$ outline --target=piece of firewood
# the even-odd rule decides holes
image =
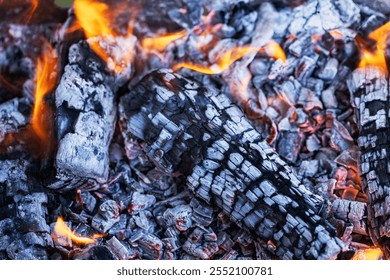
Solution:
[[[278,257],[285,259],[334,259],[345,245],[336,237],[335,229],[326,221],[321,212],[325,202],[305,188],[293,173],[291,169],[266,142],[262,141],[261,136],[251,124],[240,109],[223,94],[182,77],[167,70],[160,70],[149,75],[121,99],[119,107],[121,128],[126,142],[133,137],[144,141],[144,151],[155,164],[168,174],[174,172],[187,175],[187,186],[197,196],[209,203],[218,205],[234,222],[258,235]]]
[[[348,82],[349,89],[353,103],[356,108],[356,113],[358,121],[359,133],[358,144],[361,152],[358,165],[361,173],[363,190],[367,195],[368,213],[368,227],[370,235],[374,243],[382,247],[385,251],[385,255],[390,256],[390,124],[389,120],[390,104],[389,85],[387,75],[380,69],[376,67],[368,67],[363,69],[356,69],[352,74]]]
[[[55,93],[57,134],[59,145],[56,159],[57,179],[64,181],[64,185],[53,183],[50,188],[58,189],[80,180],[94,180],[100,183],[105,183],[108,179],[109,157],[108,153],[109,145],[115,129],[116,115],[114,80],[106,69],[105,63],[91,51],[86,40],[72,46],[69,52],[69,63],[66,67]]]
[[[346,222],[352,223],[353,227],[353,232],[364,235],[368,235],[367,228],[367,207],[366,203],[361,202],[357,201],[352,201],[344,199],[335,199],[332,203],[334,214],[335,217],[342,220]]]

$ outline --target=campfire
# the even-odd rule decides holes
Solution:
[[[0,1],[0,231],[0,259],[178,259],[183,260],[206,259],[237,260],[254,259],[390,259],[390,114],[389,74],[390,56],[390,6],[387,1],[335,0],[270,1],[224,0],[213,1],[177,0],[158,1],[146,0],[74,0],[70,8],[60,8],[51,0]]]

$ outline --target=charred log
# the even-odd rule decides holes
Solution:
[[[57,179],[64,182],[64,186],[57,183],[50,185],[51,188],[57,189],[68,186],[69,182],[93,180],[100,183],[108,181],[108,166],[109,162],[108,149],[114,131],[116,118],[115,97],[113,79],[106,70],[105,65],[89,48],[86,42],[82,42],[71,47],[69,54],[69,63],[65,68],[64,73],[55,93],[57,113],[56,121],[57,127],[57,136],[59,143],[56,159]]]
[[[274,244],[274,252],[278,257],[286,259],[328,259],[335,258],[345,245],[335,236],[335,230],[320,214],[325,202],[305,188],[287,165],[261,137],[239,108],[224,95],[166,70],[162,70],[149,75],[127,95],[121,99],[119,108],[122,131],[125,139],[136,137],[144,141],[144,151],[155,164],[167,173],[175,172],[187,175],[187,185],[196,195],[208,203],[217,205],[239,225],[256,233],[263,241]]]
[[[386,74],[376,67],[368,67],[364,69],[358,69],[353,72],[349,82],[349,88],[356,110],[356,114],[358,119],[359,133],[358,143],[361,153],[359,163],[359,167],[362,178],[363,189],[367,195],[368,211],[368,225],[370,236],[375,244],[382,246],[388,257],[390,256],[390,176],[389,171],[390,153],[389,138],[390,132],[389,113],[390,107],[389,84]]]

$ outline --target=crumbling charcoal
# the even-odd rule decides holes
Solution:
[[[189,236],[187,240],[183,245],[183,250],[189,254],[201,259],[209,259],[219,250],[217,243],[217,237],[214,232],[208,229],[204,228],[196,227],[193,231]]]
[[[136,214],[145,209],[147,209],[156,203],[156,197],[152,195],[144,194],[137,192],[132,193],[132,198],[130,203],[127,208],[128,211],[130,215]]]
[[[368,224],[368,230],[371,237],[375,244],[380,245],[383,249],[386,257],[390,257],[390,204],[389,167],[389,159],[390,151],[388,138],[390,134],[389,111],[389,99],[388,78],[382,70],[376,67],[367,67],[354,70],[348,82],[348,86],[357,115],[359,132],[358,144],[361,153],[358,161],[359,171],[361,174],[363,190],[367,196]]]
[[[310,178],[315,177],[315,175],[317,175],[319,167],[318,161],[316,160],[305,160],[301,162],[298,173],[301,177],[302,176]]]
[[[336,29],[340,29],[344,27],[348,27],[360,21],[360,15],[358,6],[351,0],[342,0],[338,1],[334,0],[308,0],[305,4],[294,9],[294,11],[292,15],[293,19],[289,27],[290,34],[299,35],[303,33],[310,34],[319,34]]]
[[[92,227],[101,232],[107,232],[113,225],[119,221],[119,216],[120,210],[118,205],[115,201],[111,200],[106,200],[108,201],[103,202],[99,207],[98,213],[93,217],[92,222]]]
[[[209,205],[195,198],[193,198],[190,203],[191,208],[192,207],[193,211],[192,215],[192,219],[195,223],[197,225],[205,226],[209,226],[213,221],[213,208]]]
[[[48,197],[45,193],[39,192],[41,193],[33,193],[25,196],[19,195],[14,196],[14,199],[17,206],[17,217],[19,218],[20,228],[23,232],[27,232],[31,231],[36,232],[44,232],[49,233],[50,229],[46,222],[47,208]]]
[[[147,259],[158,260],[162,258],[163,254],[163,247],[164,249],[163,243],[158,237],[152,234],[148,233],[144,233],[140,231],[140,232],[131,238],[133,239],[132,243],[137,244],[139,248],[140,256],[145,259]]]
[[[388,14],[390,14],[390,3],[386,0],[364,1],[366,0],[355,0],[354,2],[358,3],[359,4],[366,5],[371,8],[381,13]]]
[[[97,203],[96,199],[91,193],[86,191],[82,191],[81,193],[81,197],[83,202],[83,209],[90,213],[93,213]]]
[[[318,151],[321,147],[321,143],[317,136],[314,134],[309,136],[308,136],[306,140],[306,147],[309,152],[313,152]]]
[[[1,165],[0,174],[0,186],[3,187],[6,196],[12,197],[18,194],[28,194],[30,191],[30,183],[26,174],[26,168],[29,162],[23,159],[19,160],[10,160],[0,161],[0,167]],[[2,216],[0,213],[0,217]]]
[[[181,0],[173,0],[161,1],[157,2],[153,0],[142,1],[140,15],[145,22],[152,28],[161,28],[161,26],[167,27],[170,32],[174,31],[178,26],[182,28],[190,29],[199,24],[201,19],[202,6],[201,6],[202,2],[197,1]],[[136,3],[140,1],[131,0]]]
[[[154,233],[155,231],[156,223],[154,222],[154,218],[151,212],[147,211],[142,211],[138,214],[133,216],[134,221],[136,225],[137,226],[142,229],[146,232],[149,232]]]
[[[335,229],[319,214],[324,204],[324,200],[308,191],[299,181],[290,168],[267,143],[261,141],[261,136],[246,119],[241,110],[222,94],[166,70],[161,70],[150,74],[125,96],[121,99],[119,110],[123,137],[137,137],[145,142],[144,150],[157,166],[167,173],[178,172],[187,175],[187,186],[195,195],[208,203],[217,205],[238,224],[250,230],[266,242],[271,240],[277,248],[275,253],[279,258],[294,259],[324,259],[335,258],[344,245],[335,235]]]
[[[83,248],[78,248],[74,250],[72,250],[70,254],[70,258],[76,260],[117,260],[117,258],[110,250],[107,246],[97,245],[89,245]]]
[[[349,132],[342,123],[335,119],[333,119],[332,134],[330,141],[330,146],[333,148],[337,151],[342,151],[346,150],[352,146],[354,141]]]
[[[318,77],[325,81],[329,81],[333,80],[338,72],[338,64],[339,66],[338,60],[334,58],[330,58],[318,74]]]
[[[63,75],[55,93],[57,112],[56,120],[58,129],[57,133],[59,144],[56,160],[57,178],[62,181],[76,178],[93,179],[101,183],[106,182],[108,178],[109,146],[115,127],[116,114],[115,103],[115,88],[113,84],[113,79],[105,69],[105,65],[86,45],[86,41],[72,46],[69,52],[69,63],[65,68]],[[51,188],[57,188],[54,183]]]
[[[314,108],[323,109],[323,106],[320,100],[316,94],[316,93],[307,88],[302,88],[298,99],[297,104],[298,104],[302,105],[307,112],[308,112],[314,109]]]
[[[217,243],[218,247],[223,250],[228,251],[233,247],[235,243],[234,242],[226,232],[223,231],[218,234]]]
[[[118,260],[126,260],[134,258],[135,254],[134,250],[130,248],[130,246],[120,241],[115,237],[110,238],[106,243],[107,248],[112,252],[112,254],[116,256]]]
[[[0,147],[4,139],[7,134],[11,134],[17,132],[21,128],[27,125],[28,121],[28,117],[30,110],[30,106],[31,106],[26,98],[17,99],[19,98],[15,98],[7,102],[0,104]]]
[[[277,150],[280,156],[284,159],[292,163],[294,163],[297,161],[299,153],[304,137],[303,133],[300,130],[296,129],[295,130],[287,131],[282,130],[279,134],[280,138],[277,144]]]
[[[335,199],[332,204],[335,217],[347,222],[353,223],[353,231],[358,234],[367,235],[367,204],[362,202],[346,200],[344,199]]]
[[[321,93],[321,100],[323,104],[326,109],[335,109],[338,107],[338,103],[335,94],[335,90],[336,90],[334,86],[330,86]]]
[[[238,254],[238,252],[234,250],[230,250],[230,251],[225,253],[220,259],[223,260],[235,260],[237,258]]]
[[[169,226],[174,226],[180,231],[185,231],[192,227],[192,222],[191,218],[192,214],[192,209],[190,206],[186,205],[180,205],[173,208],[171,208],[167,209],[164,213],[164,218],[166,221],[166,225]]]

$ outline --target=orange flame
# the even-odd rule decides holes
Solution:
[[[278,60],[280,59],[284,62],[286,61],[286,57],[285,53],[280,45],[276,42],[272,40],[266,45],[266,46],[260,49],[260,51],[265,53],[268,57],[275,58],[273,59]]]
[[[360,250],[353,256],[352,260],[377,260],[381,258],[383,254],[383,252],[378,248],[369,248],[371,249]]]
[[[80,26],[83,30],[90,46],[95,53],[104,61],[114,63],[114,70],[117,72],[122,72],[126,66],[130,63],[133,57],[131,49],[121,51],[120,57],[115,57],[115,61],[113,61],[108,52],[101,44],[102,42],[97,38],[102,38],[106,39],[110,37],[117,37],[118,35],[111,27],[112,19],[115,15],[111,15],[110,10],[107,4],[94,0],[74,0],[74,8],[77,20]],[[130,21],[127,36],[122,38],[128,39],[132,37],[133,26],[134,18]]]
[[[35,100],[31,122],[33,130],[40,140],[43,147],[49,147],[53,144],[53,140],[51,136],[51,109],[49,105],[44,100],[46,95],[50,93],[53,89],[56,83],[57,76],[56,69],[57,61],[54,55],[54,51],[48,43],[48,50],[44,51],[41,57],[37,61],[36,79]]]
[[[65,223],[62,217],[58,217],[54,228],[54,232],[56,235],[55,239],[56,238],[61,238],[71,239],[73,243],[80,245],[85,245],[92,244],[96,243],[96,239],[100,238],[105,236],[105,234],[95,234],[91,237],[93,238],[80,236],[74,233]]]
[[[174,65],[173,69],[175,71],[181,68],[187,68],[201,73],[210,75],[215,74],[219,74],[226,70],[230,65],[239,59],[250,53],[257,52],[261,52],[272,58],[277,59],[281,59],[285,62],[286,57],[281,47],[276,42],[272,41],[265,46],[260,49],[252,46],[241,46],[230,49],[223,53],[217,61],[213,65],[209,66],[205,66],[194,64],[189,62],[185,62]]]
[[[380,68],[387,73],[387,68],[385,54],[386,42],[388,35],[390,32],[390,22],[389,22],[374,31],[370,33],[369,38],[373,40],[377,43],[374,51],[373,52],[367,49],[362,48],[362,58],[358,66],[360,68],[365,68],[369,66],[376,66]]]
[[[39,0],[31,0],[31,6],[27,12],[26,18],[26,22],[29,23],[37,8],[39,4]]]
[[[185,36],[187,34],[186,30],[182,30],[182,31],[176,33],[170,34],[166,34],[162,36],[154,38],[146,38],[142,40],[142,47],[147,50],[155,50],[160,52],[164,50],[170,43]]]

